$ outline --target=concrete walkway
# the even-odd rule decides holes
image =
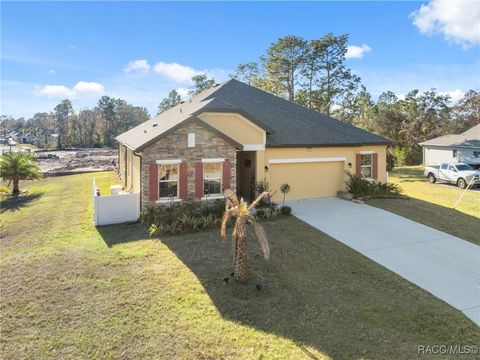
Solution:
[[[335,198],[324,198],[289,202],[295,216],[350,247],[434,295],[462,312],[480,326],[480,246],[386,211],[380,209]]]

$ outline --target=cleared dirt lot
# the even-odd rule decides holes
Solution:
[[[29,147],[22,146],[22,147],[17,146],[10,148],[2,144],[0,147],[1,152],[11,151],[15,152],[20,151],[30,152],[36,156],[42,172],[45,176],[66,175],[80,173],[102,171],[110,171],[116,169],[118,158],[118,149],[114,148],[86,148],[58,150],[52,149],[37,149],[33,146]]]
[[[74,173],[94,171],[107,171],[112,170],[116,167],[117,161],[117,149],[108,148],[104,149],[93,148],[92,149],[55,150],[51,151],[37,150],[35,153],[43,173],[47,175],[51,175],[69,173]]]

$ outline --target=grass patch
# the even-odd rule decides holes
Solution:
[[[411,198],[407,200],[393,199],[369,199],[367,203],[440,230],[474,243],[480,245],[480,202],[480,191],[467,191],[456,210],[451,208],[462,191],[454,186],[439,184],[431,184],[426,181],[423,175],[423,167],[416,166],[414,167],[401,167],[394,170],[390,177],[390,181],[401,186],[403,193]]]
[[[41,193],[41,196],[15,211],[7,211],[2,214],[0,279],[2,292],[0,299],[1,319],[0,358],[65,359],[90,358],[264,358],[319,359],[384,358],[409,359],[417,357],[417,345],[459,344],[468,345],[480,343],[480,329],[460,312],[324,234],[293,217],[264,224],[270,241],[272,259],[266,263],[254,242],[250,242],[251,280],[244,286],[222,280],[232,272],[230,245],[222,242],[217,229],[195,234],[181,235],[150,240],[142,224],[93,227],[91,181],[94,176],[103,193],[108,193],[108,185],[118,182],[110,172],[59,177],[25,184],[30,193]],[[261,292],[254,288],[259,282],[265,287]]]
[[[424,166],[410,166],[408,167],[400,167],[393,170],[389,179],[392,183],[400,185],[404,194],[411,197],[449,208],[452,208],[462,191],[461,189],[452,184],[440,183],[430,184],[423,174]],[[458,205],[456,210],[475,217],[480,218],[480,191],[467,191],[462,200]]]

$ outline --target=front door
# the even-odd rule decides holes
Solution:
[[[255,194],[256,169],[255,156],[255,151],[242,151],[237,153],[237,189],[238,195],[242,197],[247,201],[251,201]]]

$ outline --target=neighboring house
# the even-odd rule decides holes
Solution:
[[[28,133],[23,135],[22,135],[18,138],[20,138],[20,142],[24,144],[34,144],[36,141],[36,136],[31,132]]]
[[[428,166],[433,165],[438,165],[442,163],[452,163],[463,162],[472,165],[480,165],[480,124],[479,124],[461,134],[452,134],[439,137],[420,143],[423,148],[423,163]]]
[[[7,138],[12,138],[12,140],[16,141],[18,139],[19,135],[18,131],[14,130],[15,131],[11,131],[8,135],[7,133]]]
[[[257,181],[267,180],[274,200],[281,199],[280,186],[284,183],[291,184],[288,200],[335,196],[338,190],[345,190],[346,170],[384,183],[387,179],[386,168],[386,149],[391,141],[235,80],[230,80],[203,92],[191,99],[118,136],[119,148],[119,173],[124,183],[125,191],[141,192],[142,207],[173,201],[221,198],[223,189],[230,188],[250,200]]]

